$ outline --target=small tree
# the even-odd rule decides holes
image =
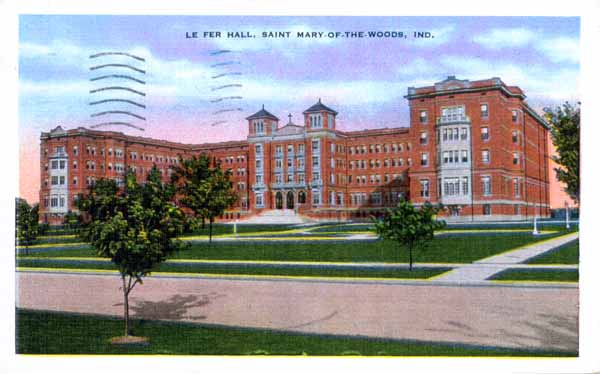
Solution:
[[[554,109],[545,108],[545,114],[546,120],[551,124],[551,138],[558,155],[551,158],[560,166],[555,168],[557,180],[565,184],[565,191],[574,201],[579,202],[580,186],[580,181],[579,166],[580,160],[579,156],[580,142],[580,104],[572,105],[567,102],[562,106]]]
[[[121,275],[124,304],[125,336],[130,336],[132,332],[129,322],[129,295],[136,285],[172,253],[183,248],[183,243],[174,238],[183,231],[184,218],[180,209],[174,204],[175,190],[173,186],[162,183],[158,170],[155,165],[149,173],[146,183],[142,185],[138,184],[133,173],[128,173],[125,178],[125,187],[120,191],[115,181],[101,178],[90,189],[88,195],[81,196],[78,200],[79,209],[87,215],[89,222],[81,232],[81,236],[92,244],[99,256],[108,257],[117,267]]]
[[[231,181],[231,170],[224,171],[218,164],[213,167],[210,166],[210,160],[205,154],[198,157],[193,156],[191,159],[185,159],[180,158],[180,165],[173,168],[172,181],[177,187],[182,205],[193,211],[196,217],[202,220],[202,225],[204,228],[204,222],[207,218],[209,222],[209,242],[212,242],[212,232],[213,224],[216,218],[224,213],[225,209],[233,205],[237,201],[237,196],[233,190],[233,185]]]
[[[28,255],[28,247],[34,243],[39,234],[39,205],[37,204],[30,206],[25,199],[17,198],[16,201],[16,233],[17,245],[20,245],[24,247],[24,254]]]
[[[80,227],[81,223],[81,216],[73,211],[69,210],[67,214],[65,215],[63,223],[70,230],[76,230]]]
[[[375,229],[378,235],[384,239],[397,242],[401,248],[406,248],[409,252],[409,270],[412,270],[414,249],[424,249],[434,237],[434,232],[444,227],[445,221],[436,221],[435,216],[441,208],[432,206],[428,201],[421,208],[417,209],[408,201],[401,199],[396,208],[388,209],[382,219],[375,222]]]

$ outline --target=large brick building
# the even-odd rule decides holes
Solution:
[[[341,132],[336,125],[337,112],[319,101],[303,112],[302,123],[295,124],[289,119],[286,124],[264,108],[247,118],[249,129],[248,140],[197,145],[177,143],[125,135],[119,132],[90,130],[83,128],[64,130],[60,127],[41,135],[41,179],[40,202],[42,220],[54,223],[62,222],[62,216],[73,207],[73,198],[99,178],[106,177],[122,181],[125,170],[132,169],[142,180],[154,163],[168,181],[171,166],[177,164],[179,156],[186,157],[196,154],[206,154],[225,168],[232,170],[234,187],[239,195],[239,201],[222,219],[241,219],[270,210],[285,209],[312,218],[343,220],[365,218],[395,204],[401,195],[418,205],[427,201],[444,204],[449,219],[468,221],[518,219],[549,215],[548,124],[525,103],[525,95],[519,87],[506,85],[499,78],[477,81],[459,80],[452,76],[432,86],[408,89],[407,98],[410,106],[410,127]]]

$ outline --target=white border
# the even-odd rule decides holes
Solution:
[[[343,1],[306,0],[285,4],[280,1],[222,1],[193,6],[189,2],[181,0],[132,2],[121,1],[17,1],[0,2],[0,17],[2,49],[0,53],[0,80],[3,86],[1,147],[5,170],[1,196],[2,204],[0,233],[3,295],[0,319],[3,323],[0,344],[0,367],[6,372],[70,372],[105,373],[110,370],[121,372],[202,372],[230,370],[249,372],[284,370],[288,373],[304,373],[309,370],[338,370],[351,373],[408,371],[417,372],[505,373],[510,372],[531,373],[583,373],[600,372],[600,292],[600,272],[596,269],[600,262],[600,250],[594,243],[593,225],[600,205],[594,190],[599,184],[600,175],[594,169],[599,156],[595,140],[600,138],[600,123],[597,116],[600,60],[600,2],[566,2],[554,0],[536,3],[519,0],[505,0],[498,2],[469,2],[464,0],[415,2],[405,3],[374,0],[353,4]],[[18,14],[81,14],[230,15],[378,15],[465,16],[469,15],[508,16],[581,16],[582,30],[581,44],[582,120],[582,164],[581,255],[581,271],[580,357],[576,359],[399,358],[333,358],[175,357],[34,357],[14,356],[14,198],[18,192],[18,153],[17,66]]]

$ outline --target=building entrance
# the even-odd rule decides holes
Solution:
[[[294,195],[292,191],[288,191],[286,199],[286,208],[289,209],[294,209]]]
[[[281,192],[277,192],[276,195],[275,199],[276,205],[276,209],[283,209],[283,197]]]

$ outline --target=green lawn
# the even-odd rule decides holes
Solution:
[[[282,224],[263,225],[257,224],[237,224],[237,233],[250,233],[273,232],[285,231],[299,228],[292,225]],[[233,224],[213,224],[213,235],[233,234]],[[209,235],[209,228],[207,223],[204,229],[198,229],[190,233],[186,233],[183,237],[192,236]]]
[[[193,243],[189,249],[175,254],[172,258],[187,259],[235,260],[305,261],[362,262],[409,262],[408,250],[399,249],[395,243],[381,240],[357,241],[303,241],[300,237],[298,241],[275,242],[263,241],[246,241],[202,243]],[[506,251],[517,247],[558,236],[565,233],[560,233],[536,237],[528,234],[489,234],[449,235],[436,237],[427,249],[415,252],[414,260],[420,262],[467,263]],[[80,248],[36,252],[34,256],[49,257],[60,257],[95,256],[91,248]]]
[[[488,279],[493,280],[503,280],[526,281],[550,281],[573,282],[579,282],[579,273],[577,269],[532,269],[512,268],[501,272]]]
[[[527,263],[532,264],[579,264],[579,240],[575,240],[551,251],[547,253],[527,261]]]
[[[396,267],[384,269],[350,268],[335,267],[327,268],[322,267],[290,266],[248,265],[193,264],[177,264],[163,263],[154,271],[161,272],[210,274],[257,275],[299,276],[328,277],[389,278],[403,279],[401,278],[424,279],[438,275],[452,268],[422,268],[416,267],[411,270]],[[107,262],[82,262],[53,260],[40,261],[28,260],[19,260],[16,265],[20,267],[75,269],[96,269],[117,270],[113,263]]]
[[[146,346],[131,346],[127,347],[110,345],[109,339],[122,334],[124,322],[115,318],[23,310],[17,309],[16,332],[16,353],[23,354],[160,354],[185,355],[300,355],[323,356],[357,355],[370,356],[514,356],[541,357],[577,357],[577,352],[559,352],[522,350],[408,341],[403,341],[358,337],[344,337],[282,332],[260,329],[222,327],[148,321],[134,321],[134,330],[137,336],[149,337],[150,344]]]

